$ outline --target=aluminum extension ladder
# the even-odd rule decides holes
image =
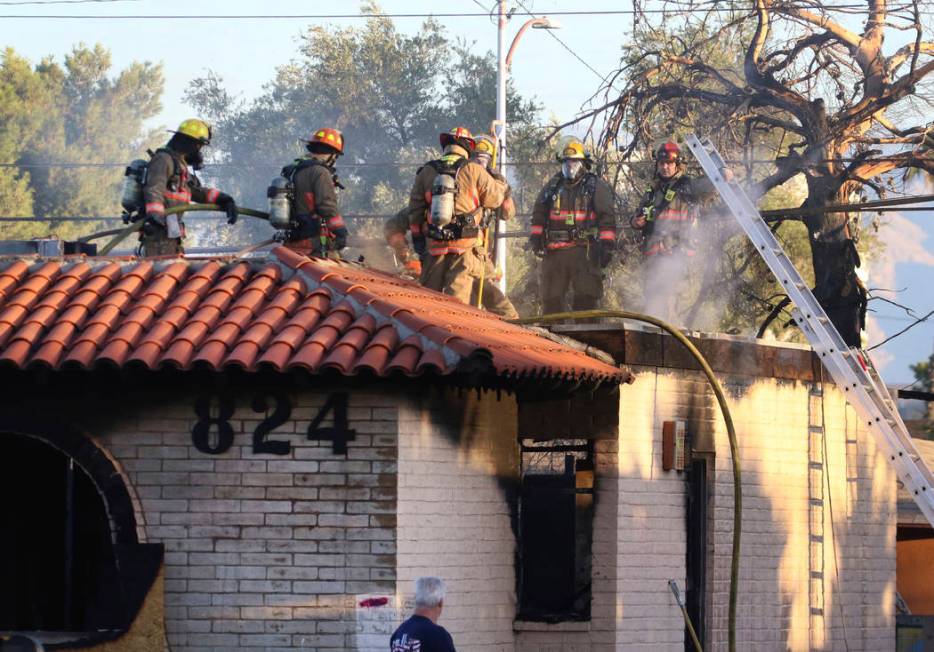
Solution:
[[[893,466],[900,481],[913,498],[928,521],[934,526],[934,476],[917,450],[895,404],[865,351],[847,346],[759,213],[755,205],[738,183],[725,181],[722,171],[727,167],[721,156],[709,141],[701,142],[693,133],[686,137],[687,144],[710,180],[751,241],[795,305],[792,314],[796,323],[806,336],[814,351],[855,410]]]

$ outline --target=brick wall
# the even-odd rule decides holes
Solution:
[[[451,393],[429,396],[401,408],[399,421],[398,532],[397,570],[400,602],[409,613],[414,605],[413,580],[420,575],[439,575],[447,581],[448,594],[440,623],[451,632],[458,650],[475,651],[512,650],[515,607],[514,535],[510,523],[511,515],[506,493],[515,486],[518,464],[515,399],[489,392],[479,397],[469,391],[461,396]]]
[[[325,403],[328,393],[311,391],[290,395],[291,416],[267,437],[292,444],[289,455],[253,454],[252,434],[265,415],[252,411],[248,395],[237,399],[229,422],[234,432],[233,445],[224,453],[210,456],[193,447],[191,429],[196,420],[192,400],[139,407],[134,418],[125,418],[108,428],[99,441],[124,470],[142,509],[141,527],[147,541],[165,544],[165,598],[166,626],[173,651],[306,649],[313,650],[383,649],[396,616],[393,607],[359,608],[360,596],[392,596],[395,589],[395,469],[397,414],[394,398],[373,392],[349,391],[348,418],[357,438],[349,443],[347,456],[335,454],[329,441],[309,441],[305,435],[311,421]]]

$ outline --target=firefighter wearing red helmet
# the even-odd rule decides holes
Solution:
[[[213,188],[203,186],[193,171],[201,170],[203,163],[202,148],[211,144],[211,127],[200,119],[189,119],[182,122],[166,145],[154,152],[147,166],[143,188],[143,212],[145,216],[139,237],[139,254],[145,257],[184,254],[182,243],[185,233],[185,227],[180,213],[165,215],[167,209],[195,202],[200,203],[216,204],[227,214],[228,224],[234,224],[238,218],[238,209],[232,197]]]
[[[690,261],[695,256],[697,246],[696,229],[700,204],[715,194],[715,189],[706,177],[692,177],[685,174],[685,163],[680,146],[674,142],[664,142],[653,153],[655,167],[651,183],[645,191],[636,214],[630,220],[631,226],[642,233],[642,251],[644,259],[644,311],[681,326],[685,308],[689,308],[696,298],[696,290],[689,281]],[[724,175],[731,179],[732,175],[727,169]]]
[[[486,259],[483,223],[484,209],[499,209],[508,195],[508,186],[505,181],[493,177],[486,168],[469,159],[477,144],[468,130],[461,126],[441,134],[439,139],[443,152],[440,158],[429,162],[418,170],[409,198],[408,215],[414,245],[417,252],[426,254],[420,280],[423,286],[454,296],[465,303],[470,302],[475,283],[482,277]]]
[[[344,152],[344,139],[341,132],[332,128],[322,128],[315,131],[305,143],[308,154],[282,170],[282,176],[291,182],[291,213],[293,226],[287,232],[285,245],[302,254],[326,257],[338,257],[338,252],[346,247],[348,232],[343,217],[339,214],[336,188],[340,186],[335,171],[336,161]]]
[[[572,293],[571,310],[589,310],[597,307],[603,295],[603,271],[611,261],[617,238],[616,214],[612,190],[608,184],[591,171],[593,160],[583,143],[573,138],[558,147],[556,158],[561,164],[561,170],[548,181],[540,193],[533,208],[529,246],[534,253],[542,258],[541,283],[543,311],[547,314],[565,311],[567,294]]]

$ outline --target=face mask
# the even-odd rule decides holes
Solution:
[[[186,157],[187,161],[192,168],[197,171],[202,169],[204,164],[204,160],[202,152],[200,147],[197,147],[193,152],[189,153]]]
[[[474,157],[476,162],[482,166],[488,168],[490,164],[491,160],[491,155],[487,153],[478,153],[474,155]]]
[[[578,160],[567,160],[562,163],[562,174],[566,179],[573,180],[578,176],[582,168],[582,162]]]

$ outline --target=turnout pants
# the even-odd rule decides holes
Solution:
[[[184,250],[181,238],[168,238],[165,227],[150,221],[143,225],[140,237],[139,255],[143,257],[168,256],[178,256],[183,254]]]
[[[588,246],[575,246],[568,248],[547,251],[542,262],[541,272],[542,301],[544,314],[562,312],[567,309],[569,291],[574,295],[569,306],[573,310],[588,310],[597,308],[603,295],[603,272],[588,256]]]
[[[464,254],[449,253],[439,256],[427,256],[419,281],[424,287],[442,292],[469,304],[475,283],[480,279],[483,262],[474,248],[470,248]]]
[[[478,278],[471,296],[471,304],[477,306],[479,298],[482,308],[508,320],[520,318],[518,313],[509,299],[500,289],[495,281],[496,271],[492,261],[488,255],[484,254],[484,270],[482,288],[482,294],[480,294],[481,284]]]

